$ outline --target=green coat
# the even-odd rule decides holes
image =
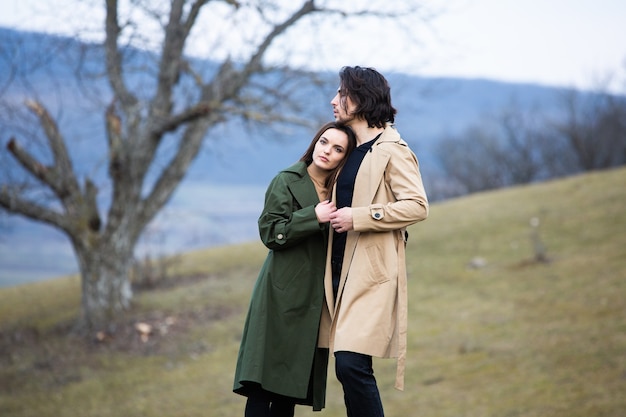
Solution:
[[[298,404],[312,405],[314,410],[321,410],[325,404],[326,377],[328,362],[328,349],[317,348],[317,341],[321,311],[324,301],[324,287],[323,283],[328,233],[328,225],[318,223],[314,208],[320,201],[303,162],[299,162],[282,171],[272,180],[265,194],[265,205],[258,221],[260,236],[269,252],[255,284],[243,332],[234,380],[234,392],[247,396],[250,382],[260,384],[266,391],[294,398]]]

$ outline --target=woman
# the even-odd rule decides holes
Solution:
[[[295,404],[311,405],[316,412],[324,408],[328,359],[328,349],[317,348],[317,340],[324,293],[323,280],[328,237],[330,213],[336,210],[335,204],[329,201],[329,194],[339,171],[357,140],[350,129],[333,121],[323,126],[317,133],[306,151],[297,163],[279,173],[271,182],[265,194],[265,205],[258,221],[260,236],[269,252],[255,284],[244,329],[235,373],[234,392],[248,397],[245,412],[245,417],[268,416],[294,416]]]

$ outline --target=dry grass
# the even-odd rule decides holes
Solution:
[[[622,416],[626,407],[626,197],[626,168],[536,185],[482,193],[432,206],[430,219],[409,229],[410,325],[406,391],[393,390],[395,362],[377,359],[375,366],[387,416],[469,417],[559,417]],[[184,253],[173,264],[170,275],[179,281],[137,294],[135,306],[121,322],[118,336],[103,343],[83,341],[71,333],[71,320],[79,311],[79,284],[76,276],[0,290],[0,416],[81,416],[243,416],[244,399],[231,393],[232,375],[249,294],[266,251],[259,243]],[[345,416],[341,391],[330,369],[326,416]],[[159,330],[144,344],[131,326],[138,321],[149,322]],[[549,262],[536,262],[533,255],[532,229],[545,246]],[[533,230],[528,223],[533,216],[540,219],[540,226]],[[310,408],[298,407],[297,416],[311,415]],[[485,265],[470,267],[471,261],[481,257]]]

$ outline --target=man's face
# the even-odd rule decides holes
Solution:
[[[340,87],[337,91],[337,93],[331,101],[331,104],[333,108],[333,114],[336,122],[339,122],[344,124],[349,125],[355,120],[354,111],[356,106],[350,98],[345,90]]]

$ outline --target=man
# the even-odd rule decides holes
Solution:
[[[335,356],[337,378],[342,384],[348,417],[384,416],[384,412],[372,366],[372,357],[397,358],[396,388],[402,390],[404,386],[404,365],[406,353],[407,311],[407,283],[405,257],[406,227],[426,218],[428,214],[428,202],[422,181],[417,158],[393,126],[396,110],[391,104],[390,88],[386,79],[375,69],[358,67],[342,67],[338,92],[331,102],[335,120],[352,128],[357,137],[357,147],[348,158],[335,186],[334,200],[338,209],[330,217],[334,232],[330,238],[325,277],[326,310],[324,308],[320,330],[320,346],[331,348]]]

